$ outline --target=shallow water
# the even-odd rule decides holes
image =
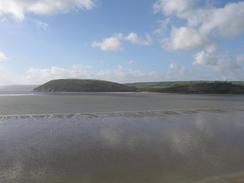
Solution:
[[[6,183],[88,183],[221,183],[239,183],[244,182],[244,115],[243,111],[208,110],[167,112],[127,114],[69,115],[11,116],[1,119],[0,124],[0,183]]]

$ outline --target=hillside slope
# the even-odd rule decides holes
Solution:
[[[163,93],[179,93],[200,94],[244,94],[244,87],[243,82],[232,82],[212,81],[185,81],[181,82],[164,82],[140,83],[136,83],[128,84],[128,86],[132,86],[137,88],[138,91],[160,92]]]
[[[53,80],[46,83],[34,89],[35,92],[129,92],[137,90],[133,87],[130,87],[125,85],[112,82],[97,80],[90,80],[70,79],[61,79],[59,80]]]

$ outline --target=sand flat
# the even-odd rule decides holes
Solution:
[[[70,95],[66,94],[52,95],[39,95],[5,96],[0,96],[0,114],[3,115],[30,114],[39,114],[62,113],[92,113],[101,112],[146,111],[153,111],[157,110],[164,111],[171,110],[169,111],[180,110],[215,109],[244,108],[244,95],[188,95],[168,94],[146,93],[85,93],[81,94],[74,94]]]

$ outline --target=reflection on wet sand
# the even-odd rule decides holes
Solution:
[[[98,183],[160,183],[164,182],[175,183],[215,183],[219,182],[236,183],[244,182],[244,160],[243,156],[244,152],[244,132],[243,111],[227,111],[201,112],[192,113],[180,112],[154,116],[147,114],[141,116],[135,115],[106,115],[96,116],[70,114],[69,118],[57,115],[46,117],[13,117],[5,118],[0,123],[0,183],[24,183],[28,182],[35,183]]]

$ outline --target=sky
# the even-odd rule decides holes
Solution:
[[[93,79],[109,80],[122,83],[150,81],[210,80],[244,80],[244,0],[238,0],[122,0],[4,0],[0,0],[0,85],[27,84],[40,84],[53,79],[68,78]]]

